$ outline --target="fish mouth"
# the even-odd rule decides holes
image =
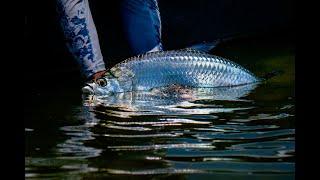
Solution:
[[[82,93],[86,95],[94,95],[95,94],[94,91],[94,84],[92,83],[86,83],[86,84],[82,89]]]
[[[86,106],[94,106],[96,101],[95,100],[94,84],[88,83],[86,83],[84,87],[82,89],[82,97],[83,105]]]

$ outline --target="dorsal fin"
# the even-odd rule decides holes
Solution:
[[[211,51],[214,47],[215,48],[220,42],[219,38],[218,40],[216,40],[212,42],[205,42],[198,44],[193,45],[184,49],[185,50],[193,50],[207,53]]]

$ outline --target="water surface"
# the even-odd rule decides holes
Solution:
[[[248,179],[294,179],[295,169],[295,135],[294,52],[291,43],[284,42],[266,43],[249,40],[245,42],[224,44],[212,53],[232,60],[246,67],[258,75],[277,69],[283,70],[284,73],[263,84],[234,89],[215,91],[214,96],[180,97],[167,97],[150,95],[140,96],[129,94],[120,102],[118,98],[111,100],[106,100],[100,106],[94,107],[83,106],[80,92],[78,88],[54,88],[32,95],[32,101],[26,108],[26,125],[25,130],[26,138],[25,171],[26,178],[73,178],[77,179],[106,178],[116,179],[130,176],[134,179],[147,178],[171,178],[188,179],[205,178]]]

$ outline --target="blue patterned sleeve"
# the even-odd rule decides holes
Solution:
[[[89,5],[88,0],[57,0],[57,10],[59,15],[59,19],[67,42],[66,43],[70,51],[79,64],[81,71],[87,78],[91,76],[95,73],[100,71],[105,70],[105,66],[100,48],[98,37],[95,25],[94,25]]]

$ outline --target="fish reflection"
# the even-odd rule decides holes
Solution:
[[[216,106],[211,103],[205,103],[205,101],[226,101],[247,102],[249,101],[242,98],[248,95],[256,88],[258,84],[254,84],[250,84],[232,87],[208,88],[193,88],[167,87],[154,89],[151,91],[137,91],[121,93],[117,93],[109,96],[99,97],[94,96],[88,97],[84,97],[84,105],[88,106],[99,107],[94,109],[94,111],[105,114],[105,115],[114,116],[125,118],[133,116],[148,115],[182,115],[209,114],[223,112],[231,112],[239,110],[249,109],[253,107],[230,108]]]

